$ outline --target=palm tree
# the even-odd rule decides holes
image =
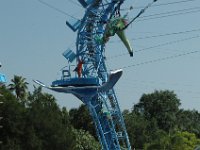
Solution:
[[[26,94],[26,90],[29,88],[27,86],[28,84],[29,83],[24,81],[27,79],[20,76],[14,75],[14,78],[10,81],[14,83],[10,84],[9,83],[9,88],[11,91],[15,91],[16,96],[18,99],[22,99],[25,98]]]

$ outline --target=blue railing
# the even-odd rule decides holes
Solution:
[[[5,75],[0,73],[0,83],[6,83],[6,79]]]

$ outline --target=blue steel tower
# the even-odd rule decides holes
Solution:
[[[77,43],[76,41],[78,61],[82,59],[85,63],[83,67],[83,77],[87,78],[94,77],[103,83],[108,81],[108,72],[105,63],[104,59],[105,45],[98,41],[98,38],[102,38],[104,34],[106,24],[115,12],[116,8],[124,1],[116,0],[109,0],[111,1],[103,0],[96,0],[88,2],[80,1],[82,5],[87,9],[85,15],[81,21],[82,22],[78,30]],[[89,109],[95,123],[98,135],[103,149],[108,150],[116,150],[125,148],[126,149],[131,149],[127,133],[124,122],[118,103],[115,93],[113,88],[105,92],[98,92],[95,96],[88,98],[86,97],[82,100],[86,105]]]
[[[105,36],[106,29],[110,21],[116,14],[119,15],[119,9],[124,0],[78,0],[85,9],[85,14],[82,20],[78,20],[74,22],[68,20],[66,23],[74,32],[77,31],[76,52],[73,52],[70,48],[62,54],[68,61],[68,67],[63,68],[62,72],[62,76],[60,80],[53,81],[51,86],[46,88],[59,92],[70,93],[77,97],[86,105],[89,110],[95,124],[97,134],[103,150],[120,150],[122,149],[131,150],[131,147],[125,125],[123,117],[119,107],[117,98],[113,87],[118,80],[122,74],[122,70],[113,71],[110,74],[107,70],[105,62],[105,43],[107,42]],[[39,81],[35,80],[35,82],[45,87],[47,87]],[[75,62],[75,67],[71,64]]]

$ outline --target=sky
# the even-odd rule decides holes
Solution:
[[[118,37],[112,37],[110,41],[106,45],[106,63],[108,70],[123,69],[123,75],[115,87],[115,89],[121,109],[131,109],[139,100],[142,95],[151,93],[157,90],[169,90],[175,92],[181,103],[181,108],[200,111],[200,43],[200,0],[159,0],[151,7],[125,31],[134,49],[134,57],[130,58],[124,45],[119,41]],[[6,74],[9,85],[11,79],[16,75],[23,76],[29,83],[29,89],[32,90],[34,84],[33,79],[37,79],[49,85],[56,79],[60,78],[59,70],[68,64],[62,54],[65,50],[69,48],[76,52],[75,45],[77,33],[73,31],[66,26],[65,22],[71,18],[70,16],[81,19],[86,11],[80,6],[76,0],[42,0],[55,8],[51,8],[45,5],[38,0],[0,0],[0,61],[3,65],[0,72]],[[148,0],[126,0],[122,7],[122,14],[129,12],[128,17],[131,20],[143,8],[152,1]],[[59,105],[67,107],[68,109],[78,107],[82,102],[70,94],[63,94],[54,92],[44,89],[44,91],[54,95]],[[130,6],[133,6],[133,10],[129,11]]]

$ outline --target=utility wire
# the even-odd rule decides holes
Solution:
[[[180,10],[171,11],[160,13],[153,14],[145,16],[141,16],[140,18],[145,18],[157,16],[164,15],[168,14],[168,15],[172,13],[175,13],[187,11],[196,10],[196,9],[199,10],[200,8],[200,7],[192,7],[192,8],[178,9]]]
[[[164,46],[173,44],[185,41],[198,38],[200,37],[198,34],[198,36],[188,37],[190,38],[185,38],[180,40],[172,41],[164,43],[149,47],[145,48],[135,51],[135,52],[139,52],[144,51],[155,48]]]
[[[139,12],[136,16],[131,19],[130,19],[129,23],[122,29],[126,29],[129,26],[135,21],[137,20],[135,19],[142,18],[146,18],[144,19],[140,19],[136,21],[141,21],[155,19],[167,17],[179,15],[181,15],[189,13],[193,13],[198,12],[200,11],[200,7],[196,7],[184,9],[172,11],[161,13],[154,14],[146,16],[142,16],[141,18],[141,16],[150,6],[151,8],[156,1],[157,3],[157,0],[154,1],[150,3]]]
[[[180,15],[188,14],[200,12],[200,8],[196,10],[192,9],[194,10],[190,9],[192,10],[184,12],[179,12],[172,14],[167,14],[166,12],[166,15],[161,15],[156,17],[152,17],[146,18],[142,17],[145,19],[139,19],[136,21],[140,22],[138,21],[143,21],[155,19],[165,18],[168,17]],[[141,16],[140,18],[142,18]]]
[[[154,0],[142,9],[141,10],[135,17],[131,19],[131,20],[123,29],[123,30],[127,28],[138,18],[150,7],[156,2],[158,1],[156,0]]]
[[[143,62],[140,63],[127,66],[121,67],[121,69],[127,69],[131,67],[136,67],[137,66],[149,64],[162,61],[167,60],[168,60],[176,58],[181,57],[188,55],[195,54],[195,53],[199,53],[200,51],[193,51],[185,53],[184,53],[170,56],[157,59],[153,60],[151,60]]]
[[[45,5],[50,8],[65,15],[75,19],[79,20],[81,20],[77,18],[61,10],[57,8],[52,5],[50,5],[50,4],[45,2],[41,0],[38,0],[38,2],[39,2],[44,5]]]
[[[183,0],[179,1],[171,2],[165,3],[157,4],[150,6],[153,7],[157,7],[161,6],[172,5],[177,4],[190,2],[194,1],[198,1],[196,0]],[[132,8],[136,9],[140,9],[146,7],[144,6],[137,6]],[[131,8],[124,8],[126,9],[121,9],[123,10],[127,10]]]
[[[156,45],[141,49],[135,51],[136,53],[139,52],[149,50],[151,49],[160,47],[173,44],[181,42],[186,41],[193,39],[199,38],[200,36],[199,35],[191,37],[178,40],[168,42]],[[128,54],[129,53],[125,53],[121,54],[109,57],[106,59],[108,60],[123,56]]]
[[[74,0],[69,0],[69,2],[73,3],[73,4],[82,8],[82,6],[78,4],[79,3],[72,1]]]
[[[163,6],[175,4],[186,3],[186,2],[197,1],[195,0],[180,0],[182,1],[178,1],[165,3],[153,5],[152,7]]]
[[[169,33],[156,35],[148,36],[136,38],[130,39],[133,40],[138,40],[145,39],[154,38],[167,36],[174,35],[184,34],[194,32],[200,31],[200,27],[199,29],[188,30],[184,31],[176,32]]]
[[[149,39],[153,38],[162,37],[174,35],[184,34],[193,32],[197,32],[200,31],[200,28],[196,29],[182,31],[169,33],[161,34],[149,36],[140,37],[136,38],[132,38],[131,40],[133,41],[134,40],[138,40]],[[117,43],[121,41],[119,40],[115,40],[117,41],[110,41],[110,43]]]

